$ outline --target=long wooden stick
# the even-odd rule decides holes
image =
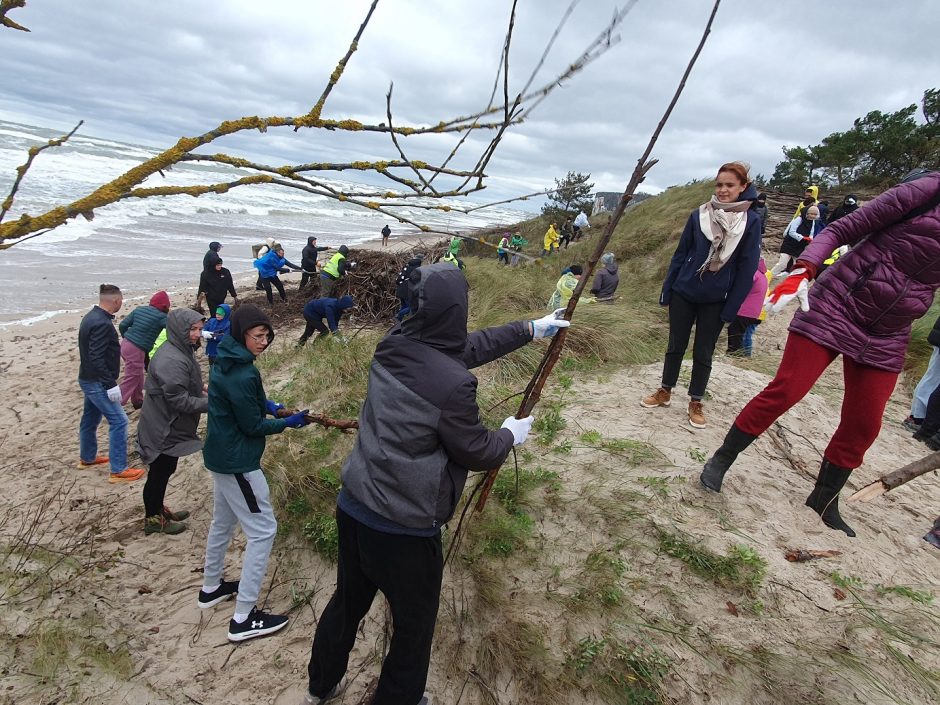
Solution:
[[[633,198],[635,190],[644,180],[648,172],[658,161],[649,157],[681,94],[709,35],[721,1],[716,0],[699,43],[688,64],[674,95],[650,139],[648,145],[639,159],[617,207],[592,253],[581,278],[572,295],[564,315],[565,320],[571,320],[581,294],[590,279],[596,265],[603,254],[626,207]],[[540,399],[541,392],[559,357],[568,331],[563,327],[553,338],[527,388],[515,418],[526,418]],[[489,470],[482,481],[482,489],[476,504],[476,511],[483,510],[499,469]]]
[[[910,481],[915,478],[940,468],[940,450],[924,457],[888,474],[882,476],[849,497],[849,501],[856,501],[867,502]]]

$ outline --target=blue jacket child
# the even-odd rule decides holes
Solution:
[[[214,313],[216,314],[205,323],[203,331],[213,334],[212,338],[207,340],[205,352],[211,363],[213,363],[217,355],[219,345],[223,337],[230,334],[231,326],[231,306],[227,304],[221,304]],[[216,315],[221,312],[223,317],[220,320]]]

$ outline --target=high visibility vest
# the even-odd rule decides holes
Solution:
[[[336,252],[326,265],[323,266],[322,271],[337,279],[340,277],[339,270],[339,264],[346,257],[342,253]]]
[[[835,263],[839,259],[841,255],[840,248],[836,248],[828,258],[824,260],[823,264],[829,266]]]
[[[453,253],[449,252],[444,256],[443,256],[441,261],[447,262],[452,264],[457,267],[459,267],[458,259]]]

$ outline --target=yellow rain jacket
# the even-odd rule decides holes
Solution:
[[[814,200],[814,204],[818,204],[818,195],[819,191],[818,186],[814,185],[809,185],[806,190],[811,192],[812,196]],[[804,205],[801,198],[801,201],[797,208],[793,217],[794,219],[799,216],[800,216],[805,206]]]
[[[557,231],[555,230],[554,225],[550,225],[544,236],[543,243],[543,249],[549,252],[551,252],[553,248],[557,250],[560,237]]]

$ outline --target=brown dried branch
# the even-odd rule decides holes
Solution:
[[[899,469],[882,476],[849,497],[849,501],[860,501],[867,502],[920,476],[940,468],[940,451],[930,454]]]
[[[823,558],[836,557],[842,555],[841,551],[835,550],[794,549],[790,549],[785,552],[784,556],[787,561],[794,562],[804,562]]]
[[[14,9],[26,7],[26,0],[0,0],[0,25],[13,29],[21,31],[30,32],[30,30],[7,17],[7,13]]]
[[[58,138],[49,140],[44,145],[31,147],[28,151],[28,157],[25,163],[16,168],[17,175],[13,183],[9,193],[0,206],[0,222],[2,222],[5,216],[12,207],[15,196],[23,179],[30,168],[36,156],[41,152],[48,148],[60,146],[73,136],[84,122],[80,121],[69,133]]]
[[[352,419],[334,419],[324,414],[307,412],[304,416],[307,423],[314,423],[329,428],[336,428],[345,432],[351,430],[359,428],[358,420]],[[279,409],[276,413],[276,418],[286,418],[300,411],[296,409]]]
[[[698,45],[689,62],[670,102],[640,158],[617,206],[587,263],[584,273],[574,291],[563,316],[567,321],[571,319],[582,292],[591,279],[594,268],[604,252],[627,205],[633,197],[636,189],[644,179],[649,170],[657,163],[650,155],[686,84],[687,80],[708,37],[721,0],[716,0]],[[528,416],[540,398],[542,389],[559,357],[567,334],[567,328],[562,328],[554,336],[527,388],[516,417],[521,418]],[[475,509],[482,512],[499,469],[495,468],[487,472],[481,483],[481,491]]]

